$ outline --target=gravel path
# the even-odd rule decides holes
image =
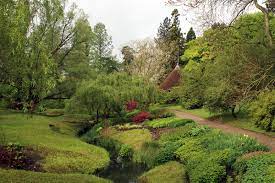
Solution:
[[[227,133],[236,134],[247,135],[258,140],[261,143],[266,145],[270,147],[272,152],[275,152],[275,138],[261,133],[255,132],[248,130],[243,129],[232,126],[228,124],[225,124],[220,121],[216,120],[208,120],[189,113],[184,112],[176,110],[173,110],[176,116],[180,118],[191,119],[202,125],[206,125],[210,127],[219,129]]]

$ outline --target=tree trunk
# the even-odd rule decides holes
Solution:
[[[237,118],[237,116],[235,112],[236,105],[234,105],[233,107],[232,105],[231,112],[232,116],[235,118]]]
[[[97,110],[96,115],[96,121],[98,124],[99,120],[99,110]]]
[[[268,39],[269,45],[271,47],[273,46],[273,42],[272,35],[270,29],[269,17],[269,13],[267,9],[260,5],[257,0],[253,0],[254,3],[257,9],[259,9],[264,14],[265,26],[265,33]]]

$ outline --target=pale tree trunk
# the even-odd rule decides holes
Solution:
[[[253,0],[254,3],[257,9],[259,9],[264,14],[265,24],[265,33],[268,39],[269,45],[271,47],[273,46],[273,42],[272,35],[270,30],[269,15],[268,9],[265,8],[259,4],[257,0]]]

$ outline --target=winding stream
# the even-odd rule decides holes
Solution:
[[[129,162],[126,164],[117,163],[116,161],[112,161],[107,169],[104,170],[98,173],[98,176],[104,178],[111,180],[115,183],[137,183],[138,181],[137,182],[138,177],[142,175],[147,169],[144,165],[138,164],[132,163],[134,162]]]

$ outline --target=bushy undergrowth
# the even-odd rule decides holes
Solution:
[[[262,128],[266,130],[267,131],[275,131],[275,96],[275,90],[272,91],[264,92],[259,95],[256,101],[252,102],[250,108],[250,113],[253,119],[253,120],[257,126]]]
[[[183,126],[189,123],[194,123],[194,121],[193,120],[185,119],[181,119],[173,117],[169,117],[171,118],[167,118],[159,119],[147,122],[146,125],[148,125],[150,127],[155,128],[159,128],[168,127],[175,128],[181,126]]]
[[[172,154],[184,164],[185,164],[191,182],[221,182],[226,180],[226,170],[231,168],[236,159],[240,156],[246,153],[257,151],[265,151],[269,149],[264,146],[259,144],[253,139],[243,136],[236,136],[222,133],[218,130],[213,130],[207,127],[201,126],[197,126],[193,124],[190,124],[163,135],[160,140],[160,143],[165,145],[164,146],[167,150],[171,150],[168,154]],[[169,149],[169,145],[172,145],[173,144],[174,148]]]
[[[124,144],[122,145],[121,145],[118,155],[118,156],[121,160],[128,161],[132,160],[133,154],[134,153],[133,150],[130,145]]]
[[[138,113],[137,115],[132,118],[132,121],[135,123],[141,123],[149,119],[151,115],[149,112],[141,111],[143,112]]]
[[[149,111],[151,115],[151,119],[166,118],[170,117],[174,117],[176,115],[172,113],[163,108],[155,107],[154,107],[149,110]]]
[[[140,150],[135,154],[134,161],[138,162],[136,163],[141,163],[146,165],[147,167],[151,168],[155,166],[156,164],[155,160],[159,153],[160,149],[160,144],[158,142],[154,141],[152,142],[145,142],[142,146]]]
[[[263,154],[263,155],[251,157],[243,157],[237,160],[235,164],[234,165],[234,170],[237,175],[237,179],[236,182],[248,183],[253,182],[264,182],[268,183],[275,182],[274,165],[275,167],[275,154]]]
[[[156,167],[145,173],[138,179],[140,183],[158,183],[162,182],[169,183],[178,183],[180,182],[185,183],[187,182],[186,171],[183,165],[177,162],[173,161],[167,163]]]
[[[32,149],[23,147],[22,145],[18,144],[9,144],[6,146],[0,146],[0,167],[3,168],[8,168],[24,170],[38,171],[41,170],[41,166],[38,162],[39,159],[40,161],[40,156]]]

